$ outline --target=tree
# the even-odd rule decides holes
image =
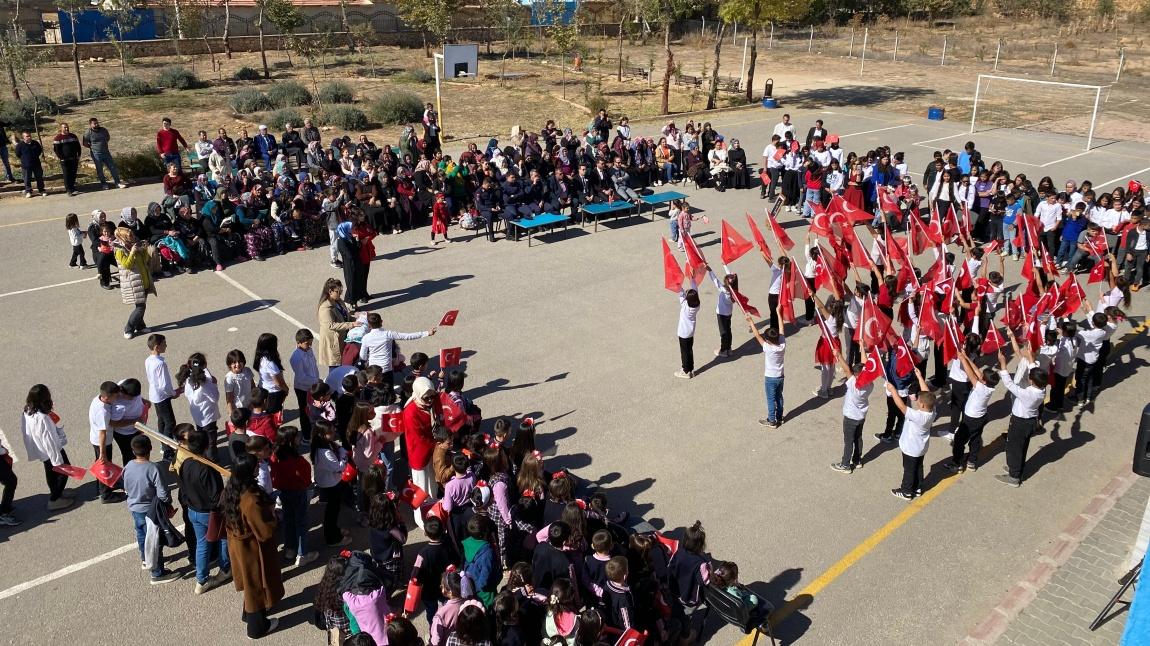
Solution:
[[[262,9],[268,19],[277,29],[282,37],[286,37],[289,43],[292,41],[296,29],[303,25],[304,19],[302,12],[289,0],[259,0],[262,5]],[[290,45],[284,49],[288,52],[289,63],[291,62],[290,55],[291,49]]]
[[[350,33],[353,40],[359,51],[367,53],[371,74],[374,78],[376,74],[376,61],[375,52],[371,49],[371,45],[375,32],[374,26],[369,22],[363,22],[355,25],[350,28]]]
[[[230,60],[232,57],[232,51],[230,45],[230,25],[231,19],[230,4],[230,0],[222,0],[224,11],[224,22],[222,38],[223,45],[226,58]],[[265,73],[266,71],[266,59],[265,61]],[[262,51],[262,42],[261,49]]]
[[[541,9],[540,22],[545,25],[544,30],[550,40],[561,54],[561,83],[563,98],[566,99],[566,83],[567,61],[568,57],[577,44],[579,35],[579,18],[578,9],[569,17],[565,16],[566,6],[562,0],[546,0],[542,4]]]
[[[37,138],[40,139],[39,117],[40,103],[36,93],[29,81],[29,73],[44,63],[44,54],[32,49],[27,42],[26,35],[19,27],[19,17],[20,1],[16,0],[11,21],[11,28],[0,35],[0,54],[5,60],[14,99],[21,100],[17,84],[23,84],[33,101],[33,120]]]
[[[341,17],[341,27],[344,32],[350,53],[356,53],[356,42],[353,36],[352,31],[347,14],[347,8],[348,0],[339,0],[339,4]]]
[[[674,22],[696,11],[700,5],[698,0],[656,0],[654,6],[645,7],[645,11],[652,11],[657,13],[663,32],[665,59],[665,68],[661,87],[660,114],[669,114],[669,96],[671,79],[675,72],[674,54],[671,48],[671,29]]]
[[[100,12],[111,20],[113,24],[105,30],[105,35],[119,55],[122,74],[127,75],[126,65],[131,57],[131,52],[128,47],[125,38],[125,34],[130,33],[140,24],[140,17],[137,13],[132,0],[104,0],[100,5]]]
[[[206,19],[209,0],[180,0],[184,5],[182,13],[181,30],[183,38],[202,40],[209,55],[213,73],[219,69],[208,35],[206,27]],[[193,73],[195,70],[195,58],[193,55],[192,60]]]
[[[719,10],[720,18],[726,22],[736,22],[750,31],[751,44],[746,83],[746,101],[749,103],[753,101],[754,74],[757,56],[757,34],[774,22],[784,22],[796,20],[804,16],[808,10],[809,0],[722,0]]]
[[[717,31],[716,39],[714,47],[714,56],[710,82],[706,107],[707,110],[711,110],[716,107],[721,49],[724,38],[726,26],[725,22],[720,21],[720,25]]]
[[[84,99],[84,93],[76,31],[77,25],[77,14],[90,6],[89,0],[58,0],[57,4],[59,9],[67,13],[71,27],[72,40],[71,49],[71,54],[77,89],[77,95],[80,99]]]
[[[429,34],[435,38],[439,43],[443,43],[450,29],[452,18],[459,8],[460,4],[459,0],[396,0],[395,4],[401,19],[410,26],[420,30],[422,37],[426,57],[431,58]]]

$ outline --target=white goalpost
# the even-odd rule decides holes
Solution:
[[[1085,137],[1085,150],[1091,150],[1104,97],[1103,92],[1110,87],[980,74],[977,79],[971,118],[970,132],[1007,128],[1036,130]]]

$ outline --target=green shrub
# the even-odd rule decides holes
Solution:
[[[298,110],[291,108],[283,108],[266,115],[264,123],[272,130],[276,131],[280,131],[284,130],[286,124],[290,122],[297,127],[301,126],[303,122],[303,118]]]
[[[38,96],[34,99],[24,99],[18,102],[6,101],[0,104],[0,121],[9,125],[9,129],[13,131],[24,130],[32,130],[36,124],[34,113],[39,105],[39,120],[42,127],[44,118],[59,114],[59,105],[49,97],[43,96]]]
[[[312,97],[310,93],[303,85],[293,82],[283,82],[272,85],[269,89],[267,94],[273,105],[278,108],[285,108],[289,107],[307,105],[312,102]]]
[[[252,89],[242,89],[232,95],[229,100],[229,104],[233,111],[240,114],[249,114],[272,109],[274,105],[267,95],[258,90]]]
[[[256,81],[262,79],[262,73],[254,68],[245,66],[235,72],[234,77],[236,80],[249,81]]]
[[[58,103],[65,106],[73,105],[79,102],[79,99],[75,93],[71,92],[66,92],[60,95]]]
[[[130,97],[146,95],[153,91],[152,86],[146,81],[130,75],[110,77],[106,83],[106,89],[109,96],[116,97]]]
[[[412,92],[396,91],[381,96],[370,105],[369,110],[372,119],[384,125],[403,124],[420,121],[424,107],[423,101]]]
[[[587,107],[592,115],[596,114],[601,110],[608,110],[608,99],[602,95],[594,95],[587,99]]]
[[[86,87],[84,90],[84,98],[88,100],[107,98],[107,92],[102,87]]]
[[[200,83],[194,73],[181,66],[169,66],[162,69],[157,77],[156,82],[159,86],[171,89],[184,90],[193,89],[199,86]]]
[[[432,83],[435,78],[433,74],[424,70],[419,69],[415,70],[410,70],[404,73],[402,76],[405,80],[417,83]]]
[[[126,179],[138,179],[160,177],[166,172],[161,160],[154,150],[145,149],[137,152],[117,154],[113,156],[121,178]]]
[[[324,125],[329,125],[337,127],[344,130],[357,131],[367,130],[368,120],[365,114],[360,109],[345,105],[338,105],[327,108],[322,115],[322,121]]]
[[[335,81],[324,85],[319,89],[318,98],[321,103],[334,104],[349,104],[354,102],[354,92],[351,86],[343,82]]]

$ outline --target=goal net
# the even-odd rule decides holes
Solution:
[[[1095,131],[1108,87],[989,75],[978,75],[971,120],[971,133],[1004,128],[1034,130],[1081,137],[1085,139],[1085,149],[1090,150],[1094,143]]]

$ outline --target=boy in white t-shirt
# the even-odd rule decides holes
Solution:
[[[895,404],[905,415],[902,432],[899,438],[899,446],[902,453],[903,473],[901,486],[890,490],[893,496],[909,501],[921,494],[924,458],[928,448],[930,429],[936,418],[934,393],[930,392],[920,372],[915,368],[915,374],[919,381],[921,390],[913,402],[913,406],[909,407],[893,384],[886,382],[886,389]]]
[[[829,466],[834,470],[841,473],[851,474],[854,469],[862,467],[862,434],[869,405],[869,399],[874,387],[873,381],[860,388],[857,384],[858,374],[863,371],[863,366],[859,364],[851,365],[846,362],[838,349],[833,349],[834,356],[848,378],[846,382],[843,403],[843,433],[844,445],[842,460]]]
[[[694,375],[694,364],[693,345],[697,316],[700,306],[700,299],[693,278],[691,284],[691,290],[679,290],[680,311],[677,329],[681,358],[681,369],[675,372],[674,376],[685,379],[691,379]]]
[[[768,328],[765,337],[757,330],[751,317],[744,312],[749,330],[755,337],[763,350],[765,362],[764,373],[764,386],[768,416],[764,419],[759,419],[759,424],[764,427],[779,428],[783,420],[783,405],[784,361],[786,346],[785,338],[781,335],[778,329]]]

